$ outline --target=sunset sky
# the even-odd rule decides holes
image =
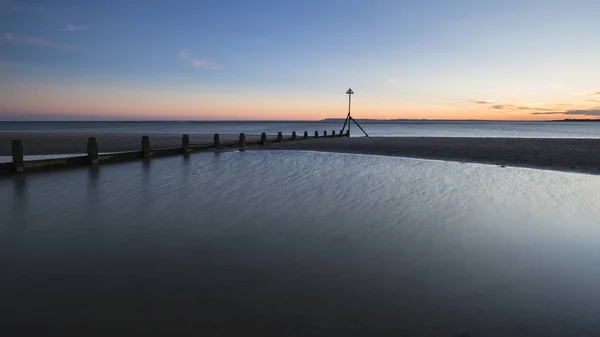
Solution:
[[[98,1],[46,0],[0,0],[0,120],[86,120],[151,119],[298,120],[344,117],[347,109],[346,89],[353,88],[353,114],[355,118],[482,119],[501,120],[583,118],[600,116],[600,0],[459,0],[263,1],[232,0],[172,1],[106,0]]]

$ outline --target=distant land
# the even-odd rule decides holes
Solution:
[[[555,120],[556,121],[560,121],[577,122],[600,122],[600,118],[596,118],[592,119],[571,119]]]
[[[588,119],[573,119],[551,120],[547,121],[541,120],[488,120],[466,119],[455,120],[453,119],[353,119],[360,123],[378,123],[382,122],[389,123],[416,122],[484,122],[504,122],[508,123],[519,122],[600,122],[600,118],[592,118]],[[327,118],[320,121],[327,122],[344,122],[346,118]]]
[[[466,119],[376,119],[354,118],[355,121],[368,123],[387,122],[445,122],[517,122],[520,120],[488,120]],[[346,118],[326,118],[320,121],[324,122],[344,122]]]

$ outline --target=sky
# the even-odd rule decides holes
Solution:
[[[0,0],[0,120],[311,120],[346,116],[348,87],[353,88],[352,111],[354,118],[536,120],[600,117],[600,19],[600,0],[418,0],[304,1],[262,0],[144,1]]]

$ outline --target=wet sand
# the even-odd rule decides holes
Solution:
[[[445,160],[463,162],[470,162],[577,172],[600,174],[600,140],[594,139],[550,139],[512,138],[471,138],[441,137],[362,137],[358,138],[314,139],[308,142],[290,142],[279,144],[274,144],[268,149],[289,150],[303,150],[395,156]]]
[[[477,138],[437,137],[358,137],[356,138],[314,138],[294,142],[274,143],[269,146],[259,148],[267,150],[302,150],[381,155],[446,160],[452,161],[481,163],[600,174],[600,140],[592,139],[543,139],[521,138]],[[22,139],[25,155],[38,155],[80,153],[86,153],[86,138],[94,136],[98,139],[100,153],[139,150],[141,134],[108,134],[60,133],[6,132],[0,134],[0,156],[11,156],[11,139]],[[181,147],[181,134],[149,134],[152,148]],[[211,144],[213,140],[213,135],[189,134],[192,145]],[[239,135],[221,135],[221,142],[235,142]],[[248,142],[260,139],[260,135],[247,135]],[[270,140],[276,136],[270,135]]]

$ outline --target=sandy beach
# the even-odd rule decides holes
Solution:
[[[312,138],[295,142],[273,143],[269,146],[259,148],[266,150],[302,150],[381,155],[482,163],[600,174],[600,141],[592,139],[548,139],[514,138],[400,137],[362,137],[358,138]],[[49,133],[43,132],[0,132],[0,156],[9,156],[11,152],[11,139],[19,139],[23,141],[25,155],[38,155],[80,153],[85,153],[87,137],[97,136],[100,152],[134,151],[140,148],[141,134],[124,133],[120,134]],[[178,147],[181,143],[181,134],[149,134],[152,148]],[[190,134],[191,144],[211,144],[214,135]],[[239,135],[221,135],[222,142],[235,142]],[[247,135],[248,141],[258,140],[260,135]],[[276,136],[270,135],[270,140]]]
[[[278,144],[273,144],[267,149],[292,150],[302,150],[381,155],[445,160],[452,161],[481,163],[578,172],[600,174],[600,141],[592,139],[561,139],[503,138],[410,137],[362,137],[356,138],[315,139],[305,142],[289,142]]]

